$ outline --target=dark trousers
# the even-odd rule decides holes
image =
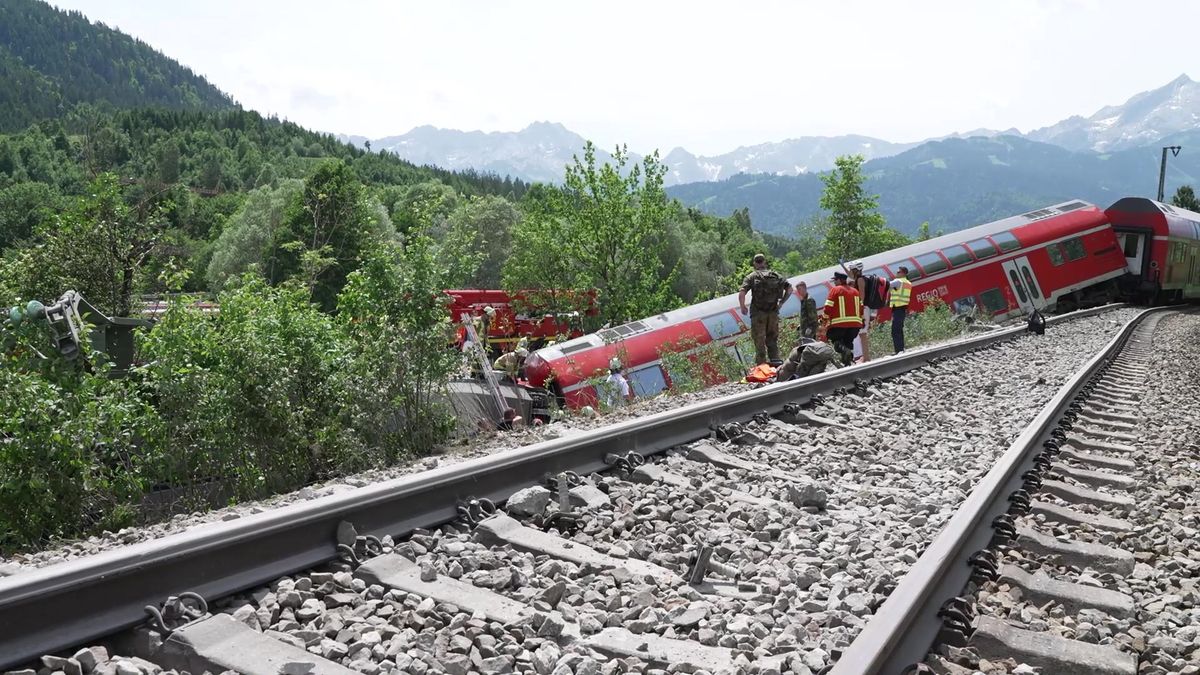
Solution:
[[[895,354],[905,350],[904,326],[907,312],[907,307],[892,307],[891,332]]]
[[[826,336],[837,352],[841,355],[843,365],[849,366],[853,361],[854,355],[854,341],[858,336],[860,329],[859,327],[830,327],[827,331]]]

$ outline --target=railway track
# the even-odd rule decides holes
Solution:
[[[1107,316],[1091,310],[1055,321],[1046,338],[1019,337],[1020,331],[998,332],[946,347],[758,390],[228,523],[223,523],[0,580],[0,624],[17,627],[3,637],[0,663],[11,667],[43,654],[104,638],[113,651],[139,654],[148,661],[122,660],[126,673],[165,668],[245,672],[616,672],[620,670],[810,672],[872,666],[858,657],[934,551],[995,477],[1013,449],[975,486],[997,459],[994,450],[1033,420],[1016,442],[1025,443],[1054,419],[1059,399],[1074,396],[1084,376],[1051,373],[1053,360],[1078,352],[1059,332],[1098,349],[1114,331]],[[145,621],[145,608],[186,591],[221,602],[212,615],[194,621],[204,602],[168,601],[158,628],[105,637]],[[1011,423],[993,423],[980,409],[981,392],[1006,410]],[[934,633],[908,662],[921,661],[939,628],[910,606],[911,625],[931,624]],[[928,465],[898,472],[887,464],[898,455],[920,457]],[[916,412],[914,420],[896,421],[885,406],[900,399]],[[49,659],[46,668],[68,672],[90,658],[81,653],[74,663]],[[490,502],[509,498],[510,515],[491,515]],[[1015,364],[1013,379],[995,370],[997,362]],[[1134,327],[1130,323],[1108,345],[1114,350]],[[1085,365],[1093,372],[1110,359],[1102,354]],[[347,561],[331,563],[341,543]],[[548,475],[558,477],[545,488],[533,487]]]

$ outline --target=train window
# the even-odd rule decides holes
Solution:
[[[942,249],[942,253],[949,261],[952,266],[956,267],[964,265],[972,262],[972,257],[964,246],[959,245]]]
[[[666,382],[662,370],[656,365],[629,371],[629,382],[633,393],[640,397],[651,396],[658,394],[666,389]]]
[[[1053,266],[1061,266],[1065,261],[1064,254],[1061,245],[1057,244],[1051,244],[1046,249]]]
[[[1010,279],[1013,287],[1016,291],[1021,302],[1026,304],[1028,301],[1028,297],[1024,289],[1023,285],[1015,271],[1016,270],[1009,270]]]
[[[1039,291],[1028,267],[1022,266],[1021,268],[1024,279],[1028,288],[1029,293],[1036,299],[1040,297]]]
[[[798,297],[793,292],[789,292],[784,303],[780,308],[779,315],[782,318],[790,317],[796,314],[800,311],[800,302]]]
[[[1123,248],[1125,257],[1130,258],[1135,258],[1138,254],[1139,243],[1141,238],[1139,236],[1132,234],[1122,234],[1123,244]]]
[[[818,313],[823,308],[827,298],[830,288],[825,284],[808,286],[809,297],[814,300]]]
[[[1068,261],[1075,261],[1086,257],[1086,251],[1081,239],[1077,237],[1066,240],[1063,244]]]
[[[717,340],[737,334],[743,330],[741,324],[728,312],[721,312],[701,319],[713,340]]]
[[[899,267],[904,266],[909,270],[907,277],[911,282],[922,277],[922,273],[910,260],[902,260],[889,265],[887,266],[897,274],[899,273]]]
[[[993,244],[986,239],[979,239],[968,242],[966,245],[971,251],[977,259],[987,258],[996,254],[997,250]]]
[[[927,275],[932,275],[947,269],[947,263],[936,253],[928,253],[914,258]]]
[[[1008,302],[999,288],[994,288],[985,291],[980,294],[980,300],[989,314],[994,314],[1004,311],[1008,309]]]
[[[1012,233],[1008,232],[1001,232],[990,236],[992,241],[996,243],[1002,252],[1012,251],[1020,248],[1020,243]]]

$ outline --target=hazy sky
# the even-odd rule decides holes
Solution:
[[[683,146],[696,153],[715,154],[743,145],[805,135],[863,134],[904,142],[982,127],[1031,129],[1124,100],[1134,93],[1163,85],[1183,72],[1200,78],[1200,52],[1188,37],[1188,28],[1200,25],[1200,3],[1193,0],[908,0],[791,2],[515,1],[287,0],[53,0],[142,39],[205,76],[248,108],[288,118],[313,129],[378,137],[399,134],[421,124],[460,129],[517,130],[536,120],[555,120],[605,146],[624,141],[637,152]]]

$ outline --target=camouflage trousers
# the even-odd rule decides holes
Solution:
[[[792,350],[778,372],[776,378],[778,382],[784,382],[797,377],[804,377],[824,372],[827,366],[832,363],[836,366],[839,356],[832,346],[823,342],[815,342],[805,345],[799,345]]]
[[[752,338],[755,348],[755,363],[760,364],[769,361],[775,361],[779,359],[778,341],[778,333],[779,317],[777,311],[751,309],[751,330]]]

